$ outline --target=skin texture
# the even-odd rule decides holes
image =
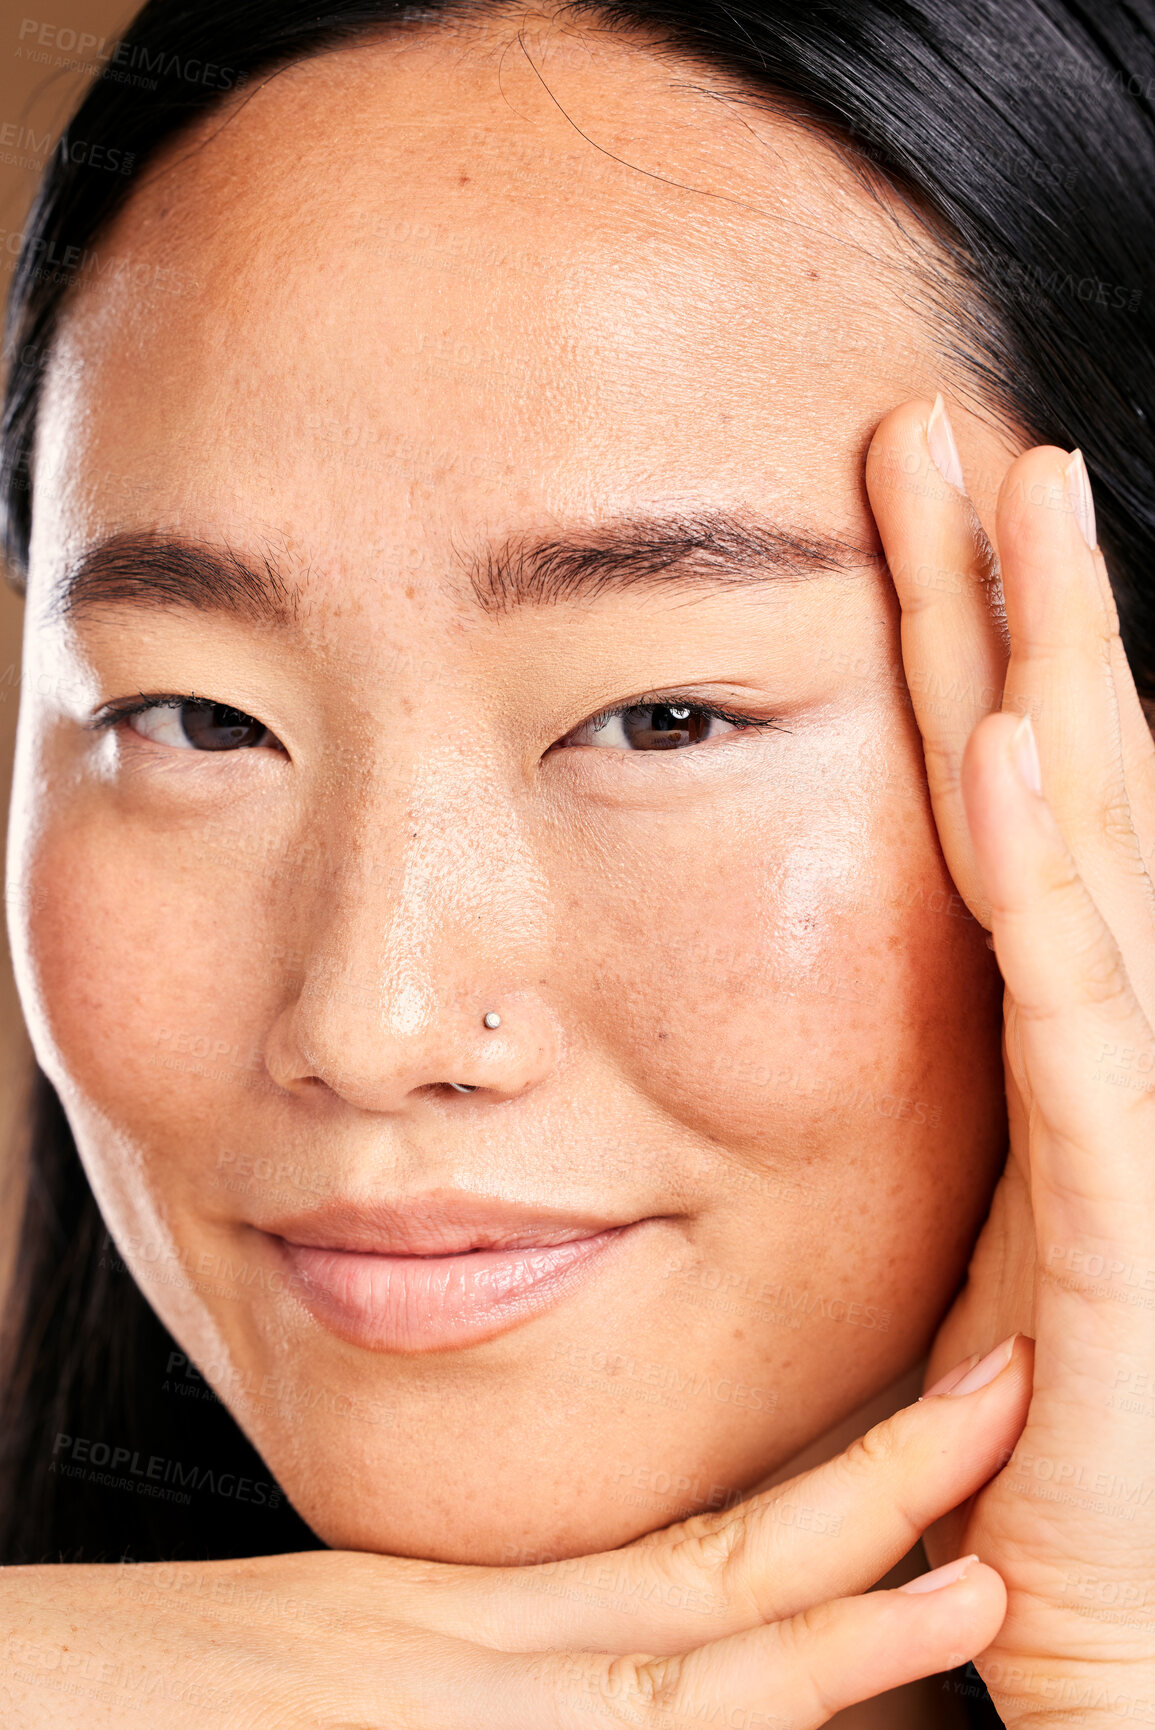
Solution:
[[[919,1360],[956,1289],[1006,1146],[997,966],[945,868],[902,667],[898,607],[864,489],[865,448],[887,409],[944,383],[939,334],[905,305],[928,240],[911,238],[817,138],[634,42],[548,30],[525,38],[497,23],[484,33],[387,41],[292,68],[217,115],[149,176],[101,246],[112,267],[77,296],[50,371],[40,441],[11,874],[30,891],[13,927],[20,987],[38,1057],[62,1094],[103,1212],[143,1291],[236,1414],[305,1518],[330,1544],[449,1561],[496,1562],[608,1548],[757,1482]],[[410,1354],[367,1350],[325,1328],[290,1289],[263,1225],[329,1196],[410,1202],[454,1190],[646,1224],[550,1310],[467,1350]],[[485,539],[596,528],[620,515],[740,507],[857,550],[839,574],[739,588],[678,582],[511,611],[480,604],[462,563]],[[279,628],[125,602],[68,622],[46,614],[54,582],[101,535],[159,529],[274,557],[302,589],[296,624]],[[644,692],[697,692],[781,725],[652,754],[555,745],[591,715]],[[206,694],[261,719],[285,748],[201,755],[87,725],[101,705],[145,690]],[[1025,440],[951,401],[967,475],[997,478]],[[478,1032],[487,1008],[502,1012],[500,1039]]]

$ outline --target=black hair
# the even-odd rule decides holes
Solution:
[[[1118,599],[1124,640],[1141,693],[1155,697],[1155,311],[1148,275],[1155,239],[1155,0],[573,0],[559,9],[568,21],[637,33],[776,109],[785,106],[819,129],[869,183],[886,185],[930,230],[951,265],[952,357],[973,382],[976,401],[1038,441],[1082,448],[1093,481],[1100,534]],[[30,1154],[32,1175],[9,1360],[0,1503],[0,1557],[225,1555],[300,1548],[316,1542],[284,1505],[245,1522],[220,1499],[189,1506],[130,1491],[108,1493],[115,1518],[58,1467],[76,1463],[60,1436],[132,1450],[140,1460],[190,1451],[263,1469],[223,1407],[202,1387],[195,1398],[164,1388],[185,1360],[141,1296],[103,1227],[62,1112],[47,1079],[38,1075]],[[163,147],[196,118],[281,66],[393,29],[420,29],[513,8],[508,0],[351,1],[321,10],[296,0],[149,0],[113,51],[57,145],[24,233],[8,313],[10,368],[0,450],[5,548],[17,584],[26,568],[32,509],[32,457],[41,384],[64,299],[100,268],[99,234]],[[93,146],[114,152],[130,173],[94,170]]]

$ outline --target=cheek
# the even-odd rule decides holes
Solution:
[[[28,880],[37,884],[19,934],[26,1013],[39,1060],[75,1110],[95,1113],[142,1150],[165,1150],[156,1179],[169,1190],[179,1183],[180,1166],[196,1158],[189,1148],[215,1146],[227,1131],[228,1102],[237,1096],[229,1080],[257,1079],[250,1060],[274,984],[254,881],[180,838],[143,835],[82,809],[47,816],[26,856]]]
[[[851,774],[829,774],[830,760],[742,805],[650,819],[643,834],[613,832],[592,861],[586,894],[573,905],[575,952],[587,956],[588,1019],[636,1086],[659,1111],[746,1163],[800,1165],[830,1159],[836,1150],[877,1144],[892,1161],[898,1144],[910,1142],[926,1168],[948,1148],[963,1162],[977,1140],[989,1144],[1002,1109],[998,975],[981,930],[958,897],[942,859],[920,767],[898,739],[886,778],[874,775],[870,756],[850,754]]]

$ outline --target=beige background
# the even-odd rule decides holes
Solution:
[[[15,261],[6,248],[11,234],[21,230],[44,165],[61,128],[101,64],[90,48],[81,59],[75,49],[81,35],[112,38],[136,8],[131,4],[112,4],[107,0],[51,0],[49,7],[24,0],[5,11],[0,30],[0,282],[6,301]],[[8,1265],[22,1184],[21,1130],[26,1083],[31,1061],[5,943],[0,969],[0,1281]],[[0,801],[6,830],[18,691],[23,605],[6,582],[0,586]]]

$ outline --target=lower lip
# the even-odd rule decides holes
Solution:
[[[452,1349],[488,1338],[522,1323],[570,1291],[633,1226],[621,1226],[560,1244],[510,1250],[484,1250],[440,1256],[385,1255],[337,1250],[279,1241],[295,1276],[294,1290],[320,1323],[350,1342],[377,1351],[424,1352]]]

